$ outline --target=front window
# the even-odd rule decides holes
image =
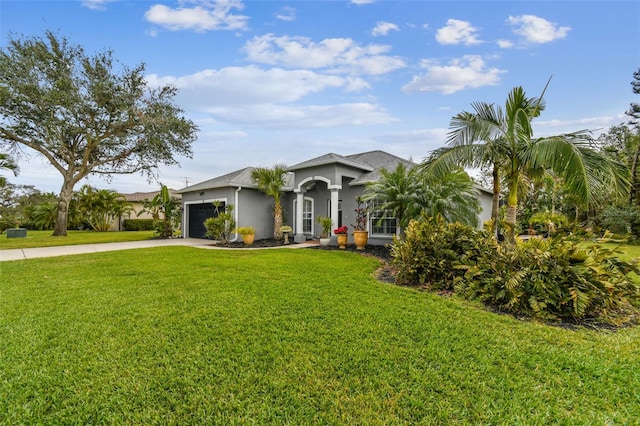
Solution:
[[[370,213],[369,217],[372,234],[381,235],[395,235],[397,228],[397,221],[391,211],[386,211],[381,209],[376,206],[375,202],[372,202],[370,206]]]

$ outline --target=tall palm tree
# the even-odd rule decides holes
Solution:
[[[590,134],[584,131],[543,138],[533,139],[532,120],[540,115],[545,106],[543,96],[528,98],[521,87],[515,87],[508,95],[504,109],[499,106],[482,102],[472,103],[474,113],[464,112],[455,116],[451,122],[447,149],[437,150],[427,160],[422,167],[431,173],[441,174],[457,166],[474,167],[490,163],[494,168],[494,196],[495,198],[501,171],[508,189],[506,219],[508,236],[513,237],[516,221],[518,198],[518,186],[522,175],[536,176],[549,169],[563,177],[568,189],[584,205],[594,202],[602,188],[613,188],[622,195],[628,186],[626,167],[589,148]]]
[[[286,183],[286,166],[282,164],[277,164],[271,168],[263,167],[259,167],[252,170],[251,176],[258,189],[266,195],[274,199],[274,206],[273,210],[274,220],[274,238],[281,238],[282,234],[280,230],[283,223],[283,211],[281,203],[281,196]]]

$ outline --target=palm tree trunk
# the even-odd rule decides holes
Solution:
[[[282,232],[280,231],[283,222],[282,207],[279,201],[276,201],[274,205],[274,239],[278,239],[282,238]]]
[[[500,193],[499,168],[497,163],[494,163],[492,172],[493,186],[491,219],[492,221],[492,227],[491,232],[494,236],[497,234],[498,224],[499,209]]]
[[[509,241],[514,241],[515,237],[515,232],[517,213],[518,196],[517,191],[518,178],[517,173],[510,177],[509,188],[509,192],[507,202],[506,220],[507,226],[507,236]]]

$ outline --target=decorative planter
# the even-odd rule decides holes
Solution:
[[[256,234],[248,234],[242,236],[243,242],[246,245],[251,245],[254,243],[255,235]]]
[[[348,235],[346,234],[338,234],[336,235],[337,243],[338,244],[340,249],[346,249],[347,242],[348,238]]]
[[[9,228],[11,229],[7,229],[6,228],[7,238],[26,238],[27,236],[27,229],[25,228]]]
[[[289,232],[283,232],[284,245],[285,244],[289,244]]]
[[[366,245],[368,241],[368,231],[354,231],[353,233],[354,237],[354,241],[357,250],[364,250]]]
[[[328,247],[330,243],[331,239],[329,238],[320,238],[320,246],[323,247]]]

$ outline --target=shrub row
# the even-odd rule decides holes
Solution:
[[[149,231],[154,230],[154,219],[127,219],[123,221],[123,227],[124,231]]]
[[[578,240],[567,237],[518,241],[515,245],[500,243],[483,232],[458,224],[446,224],[441,219],[423,219],[410,223],[403,241],[396,241],[392,249],[393,261],[400,270],[397,280],[398,284],[426,286],[431,289],[448,289],[465,298],[482,301],[502,310],[546,320],[566,319],[579,320],[594,318],[618,324],[628,321],[638,314],[640,303],[640,287],[628,274],[632,272],[639,273],[638,261],[626,262],[618,257],[619,251],[597,244],[583,246]]]

